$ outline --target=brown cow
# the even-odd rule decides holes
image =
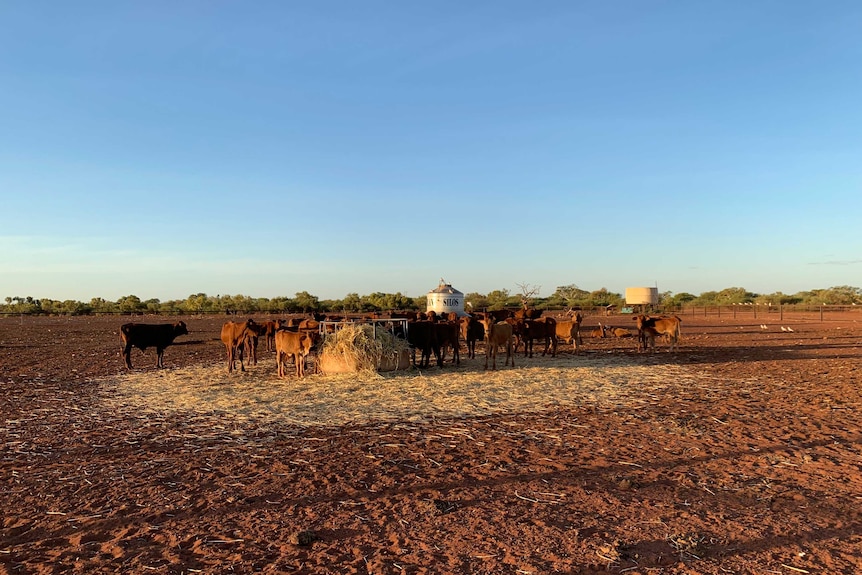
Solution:
[[[246,339],[244,347],[247,352],[251,364],[257,365],[257,349],[260,337],[262,336],[266,337],[267,330],[266,323],[254,323],[249,326],[249,335]]]
[[[172,324],[148,324],[128,323],[121,326],[120,333],[123,348],[122,353],[125,365],[128,369],[132,369],[130,353],[133,346],[143,350],[149,347],[155,347],[157,354],[156,368],[164,368],[163,355],[165,348],[172,344],[174,339],[179,336],[189,334],[185,322],[180,321]]]
[[[608,327],[607,329],[613,336],[617,338],[621,338],[632,337],[631,331],[625,328],[618,328]]]
[[[499,345],[504,345],[506,350],[506,360],[504,367],[509,364],[510,359],[514,369],[513,336],[513,330],[512,325],[506,322],[496,322],[492,319],[485,318],[482,322],[485,332],[486,349],[485,352],[485,364],[484,369],[488,370],[488,362],[489,356],[493,356],[492,370],[496,370],[496,359]]]
[[[542,310],[531,308],[524,304],[522,308],[517,310],[512,313],[512,317],[519,319],[537,319],[541,317],[543,312]]]
[[[512,317],[509,317],[502,321],[512,326],[513,340],[513,353],[517,353],[522,341],[526,338],[526,327],[525,320]]]
[[[606,337],[605,328],[601,323],[598,323],[598,328],[594,329],[589,333],[592,338],[602,338]]]
[[[654,352],[655,350],[655,338],[661,334],[653,327],[647,326],[643,326],[638,335],[638,351],[647,351],[651,346]]]
[[[275,345],[278,370],[278,377],[286,377],[285,368],[287,356],[293,356],[296,369],[295,374],[300,378],[304,376],[305,370],[306,359],[315,343],[313,334],[298,331],[296,332],[285,329],[275,332]]]
[[[275,334],[277,330],[285,324],[285,320],[268,320],[263,323],[266,346],[266,350],[271,352],[275,350]]]
[[[680,334],[680,324],[682,320],[677,316],[653,318],[646,315],[638,315],[633,318],[637,323],[639,341],[638,346],[638,350],[647,347],[647,338],[649,338],[654,350],[655,347],[655,335],[664,335],[668,336],[670,345],[668,351],[673,351],[677,347]]]
[[[580,312],[572,313],[570,319],[557,320],[556,327],[556,337],[558,341],[562,341],[567,343],[571,341],[573,345],[574,352],[578,355],[582,343],[580,331],[580,328],[583,317]]]
[[[241,366],[241,371],[245,371],[243,356],[244,349],[248,347],[251,352],[252,342],[252,338],[256,336],[257,325],[251,318],[246,321],[241,323],[231,322],[226,322],[223,326],[221,332],[221,340],[225,344],[228,358],[228,372],[232,373],[234,369],[236,359],[239,359]]]

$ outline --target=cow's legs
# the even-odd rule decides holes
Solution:
[[[123,349],[123,357],[125,365],[128,369],[132,369],[132,366],[130,356],[132,345],[130,344],[126,344]]]

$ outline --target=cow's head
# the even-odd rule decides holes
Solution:
[[[315,336],[320,337],[316,332],[305,332],[300,335],[300,355],[305,356],[309,354],[316,344],[316,340]]]
[[[183,321],[179,321],[174,324],[174,331],[176,336],[188,334],[187,326]]]

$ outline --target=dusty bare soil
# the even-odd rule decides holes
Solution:
[[[825,320],[784,318],[785,332],[775,318],[685,317],[679,353],[637,354],[632,339],[585,340],[585,353],[575,357],[567,346],[558,359],[517,357],[518,365],[488,376],[488,402],[446,411],[450,390],[482,380],[483,355],[454,367],[390,375],[379,382],[405,391],[441,385],[433,410],[417,394],[409,414],[387,406],[393,390],[362,405],[363,389],[377,385],[373,379],[354,382],[355,400],[318,409],[315,419],[290,418],[325,381],[276,381],[274,356],[262,352],[260,364],[224,383],[201,383],[195,374],[224,372],[224,353],[218,336],[223,317],[184,318],[192,331],[165,352],[166,370],[155,370],[155,351],[133,352],[134,374],[125,374],[119,352],[119,318],[2,318],[0,328],[0,573],[487,573],[848,574],[862,572],[862,401],[862,316],[850,314]],[[629,317],[617,316],[610,323],[630,327]],[[196,398],[174,406],[171,396]],[[514,384],[501,393],[501,377]],[[587,328],[608,317],[586,319]],[[233,392],[237,408],[223,402]]]

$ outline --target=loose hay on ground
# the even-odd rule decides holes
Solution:
[[[668,367],[662,379],[656,379],[652,368],[614,359],[600,360],[577,365],[566,359],[491,373],[469,366],[460,369],[382,373],[366,370],[359,373],[309,376],[301,380],[279,380],[271,368],[263,363],[243,374],[228,376],[220,366],[201,366],[155,372],[138,372],[103,380],[102,387],[108,407],[138,412],[217,413],[220,417],[245,421],[270,421],[299,426],[335,426],[383,421],[419,421],[437,417],[470,417],[500,413],[531,412],[560,407],[590,404],[604,406],[642,404],[647,396],[673,380],[683,385],[697,378],[683,367]]]

